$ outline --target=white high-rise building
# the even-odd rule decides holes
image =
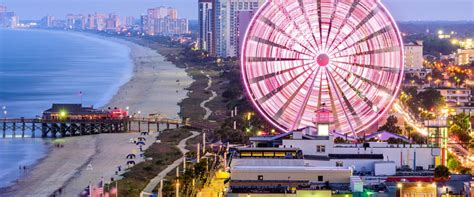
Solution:
[[[215,25],[216,55],[223,57],[233,57],[237,56],[239,47],[239,34],[237,28],[237,15],[239,11],[253,11],[259,8],[266,0],[215,0]]]
[[[198,47],[202,50],[206,51],[210,51],[212,40],[212,0],[199,0],[199,30],[199,34]]]

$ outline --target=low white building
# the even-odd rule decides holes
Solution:
[[[445,99],[446,102],[456,106],[464,106],[469,104],[471,99],[471,90],[467,88],[439,88],[437,89],[440,93]]]
[[[261,137],[251,138],[255,146],[261,146],[263,141],[264,145],[277,146],[281,148],[297,148],[301,150],[304,157],[305,166],[322,166],[352,168],[356,173],[367,174],[374,174],[376,164],[383,162],[392,162],[395,169],[414,170],[430,170],[434,169],[436,163],[436,159],[440,154],[440,149],[436,148],[428,147],[428,145],[412,145],[408,144],[404,145],[390,144],[386,142],[371,142],[363,144],[334,144],[334,136],[314,136],[305,134],[301,131],[293,131],[279,136],[267,137]],[[265,138],[271,140],[271,143],[265,142]]]

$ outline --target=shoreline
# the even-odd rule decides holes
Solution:
[[[117,90],[105,105],[100,108],[115,107],[125,108],[129,105],[130,111],[145,116],[151,114],[156,114],[172,118],[180,112],[179,102],[187,97],[187,88],[193,81],[188,75],[184,68],[180,68],[167,60],[165,56],[155,50],[121,38],[108,37],[86,32],[65,32],[93,37],[125,45],[130,49],[129,53],[130,59],[133,63],[130,76],[126,82],[122,83]],[[88,185],[83,181],[93,177],[98,181],[97,173],[92,174],[82,171],[86,166],[88,162],[101,164],[101,157],[110,157],[112,161],[124,157],[128,152],[122,146],[126,146],[129,137],[138,137],[137,133],[126,133],[122,139],[115,139],[119,134],[86,136],[71,138],[67,138],[66,147],[71,147],[75,156],[65,155],[61,149],[57,149],[50,145],[44,156],[32,165],[27,173],[17,179],[17,183],[0,189],[0,194],[8,196],[25,196],[29,194],[48,195],[60,188],[64,188],[64,194],[79,195],[78,190]],[[114,174],[114,166],[109,162],[97,167],[107,171],[107,175]],[[42,183],[54,176],[61,176],[48,184]],[[121,151],[114,151],[105,154],[102,148],[113,150],[121,149]],[[54,162],[65,160],[67,165],[62,165]],[[75,160],[75,164],[68,164],[68,160]],[[94,148],[90,148],[92,141],[96,142]],[[77,152],[82,146],[89,147]],[[111,144],[105,145],[101,142],[110,142]],[[44,173],[52,170],[56,173]],[[79,159],[75,154],[82,155]],[[63,175],[57,175],[58,170]],[[152,135],[149,142],[153,142]]]

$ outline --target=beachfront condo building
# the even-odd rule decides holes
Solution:
[[[12,28],[16,28],[18,26],[19,22],[19,17],[14,13],[16,12],[9,12],[7,11],[7,7],[3,5],[0,5],[0,27]]]
[[[211,52],[212,46],[212,19],[213,17],[212,0],[199,0],[199,8],[198,13],[199,13],[198,17],[199,23],[199,32],[198,47],[202,50]]]
[[[186,34],[189,32],[188,27],[188,20],[183,18],[179,19],[177,10],[175,8],[161,7],[153,8],[148,9],[146,15],[141,16],[141,24],[143,32],[149,35],[167,35]]]
[[[258,9],[266,0],[214,0],[214,9],[215,31],[214,29],[215,41],[216,55],[222,57],[234,57],[238,55],[239,43],[239,36],[245,36],[238,33],[238,19],[237,19],[239,11],[254,11]]]

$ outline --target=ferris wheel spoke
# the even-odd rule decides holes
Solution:
[[[377,83],[371,80],[354,73],[342,68],[343,67],[339,67],[337,68],[345,72],[349,75],[353,76],[362,81],[366,83],[371,85],[372,86],[377,88],[377,89],[382,91],[389,95],[393,94],[393,92],[388,88],[383,85]]]
[[[291,96],[291,97],[287,99],[287,100],[281,108],[275,114],[275,119],[279,120],[281,116],[286,110],[293,101],[294,99],[298,94],[298,93],[301,89],[312,77],[308,77],[310,78],[306,78],[303,83],[301,83]],[[314,70],[311,71],[310,76],[313,76],[314,72],[319,72],[319,66],[318,69]],[[305,108],[306,108],[306,103],[302,103],[300,109]],[[313,81],[317,77],[313,77]],[[298,115],[294,118],[298,119]]]
[[[393,52],[400,52],[400,47],[398,46],[391,46],[393,47],[386,48],[376,49],[360,52],[359,52],[352,54],[347,54],[340,56],[335,56],[332,58],[338,58],[347,57],[356,56],[369,55],[373,55],[386,53]]]
[[[328,49],[329,53],[332,53],[337,49],[337,45],[338,46],[344,42],[350,37],[357,31],[362,27],[375,16],[376,16],[379,11],[381,10],[380,6],[377,3],[377,5],[363,20],[359,23],[357,25],[354,29],[341,40],[335,45],[330,49],[329,50]]]
[[[296,80],[297,79],[307,72],[307,71],[311,69],[312,68],[307,68],[309,69],[306,69],[302,72],[300,73],[296,76],[291,79],[280,86],[279,86],[275,89],[271,91],[267,94],[262,97],[257,99],[257,102],[260,103],[264,103],[270,99],[272,97],[281,91]]]
[[[294,70],[300,68],[307,66],[313,63],[314,62],[309,62],[304,64],[292,67],[284,70],[280,70],[275,72],[268,73],[264,75],[252,78],[248,81],[251,83],[256,83],[269,78],[278,76],[279,75],[284,74],[286,73]]]
[[[277,33],[281,33],[282,34],[288,38],[291,39],[292,42],[296,43],[300,46],[308,51],[309,51],[315,55],[316,53],[313,48],[313,50],[312,50],[306,47],[306,44],[300,42],[296,39],[295,39],[289,34],[284,30],[274,23],[269,19],[263,16],[258,20],[260,21],[273,29],[277,31]],[[302,36],[301,33],[300,36]]]
[[[339,50],[333,54],[339,54],[348,49],[358,45],[359,44],[366,42],[380,35],[382,35],[393,30],[392,26],[385,26],[385,27],[373,33],[368,36],[361,39],[356,42],[355,42],[340,50]]]
[[[313,49],[317,49],[318,48],[314,46],[305,35],[300,28],[296,23],[294,19],[292,19],[290,13],[289,14],[287,10],[286,12],[286,8],[279,4],[272,1],[272,2],[276,4],[278,8],[291,22],[292,20],[292,25],[297,29],[299,33]],[[317,54],[316,52],[315,55]]]
[[[340,34],[342,29],[346,26],[347,22],[352,15],[356,8],[359,4],[361,0],[354,0],[348,12],[342,22],[340,27],[339,27],[337,32],[333,39],[332,40],[330,45],[326,47],[329,48],[327,49],[332,48],[333,45],[336,40],[336,39]]]
[[[308,89],[308,93],[305,96],[302,104],[301,105],[295,120],[292,126],[292,130],[299,129],[296,127],[298,127],[301,121],[303,115],[307,107],[307,106],[309,99],[311,96],[314,89],[314,86],[321,67],[318,67],[316,73],[313,75],[313,73],[310,75],[313,76],[314,76],[309,87]],[[320,99],[319,97],[318,99]],[[319,104],[318,105],[319,107]]]
[[[247,61],[250,62],[271,62],[288,61],[295,61],[310,60],[314,60],[312,59],[293,58],[288,58],[270,57],[247,57]]]
[[[341,122],[340,124],[339,120],[336,107],[336,100],[333,95],[329,88],[329,83],[327,84],[328,88],[328,94],[330,99],[329,100],[331,104],[331,108],[333,115],[335,121],[334,124],[336,128],[340,128]],[[321,105],[319,105],[323,102],[321,102],[322,92],[322,84],[323,80],[321,80],[320,92],[319,93],[319,98],[320,96],[318,103],[318,110],[320,110]],[[321,79],[323,78],[323,72],[321,72]],[[327,80],[327,74],[326,76],[326,81],[329,82],[329,80]],[[325,71],[326,71],[326,69],[322,70]]]
[[[318,21],[319,23],[318,28],[319,26],[320,43],[322,46],[322,37],[323,39],[322,32],[322,15],[321,4],[321,0],[317,0],[317,5]]]
[[[345,108],[342,106],[345,106],[342,100],[341,99],[342,96],[338,94],[341,93],[340,90],[331,75],[330,72],[325,72],[328,74],[326,75],[329,82],[328,84],[330,88],[333,87],[332,89],[336,94],[337,99],[340,105],[341,110],[345,115],[345,117],[349,126],[351,130],[355,137],[355,131],[351,121],[350,121],[348,113],[347,113]],[[350,103],[349,104],[347,107],[350,109],[349,107]],[[353,114],[352,114],[353,116],[355,115]]]
[[[371,110],[374,105],[371,100],[370,100],[364,95],[363,91],[360,90],[352,85],[347,79],[349,77],[343,77],[340,73],[336,72],[334,72],[339,78],[339,79],[343,81],[355,92],[357,96],[365,102],[369,107]]]
[[[325,45],[327,47],[329,39],[330,39],[329,37],[331,33],[333,25],[333,20],[335,19],[336,13],[337,7],[338,9],[339,0],[334,0],[333,7],[333,8],[330,19],[328,32],[326,36],[326,40]]]
[[[251,37],[250,39],[253,41],[274,47],[287,50],[290,51],[295,52],[299,54],[310,56],[312,55],[296,50],[297,49],[291,49],[283,45],[279,44],[267,39],[255,36]]]
[[[371,69],[381,71],[392,73],[397,73],[401,70],[400,69],[388,67],[374,65],[366,64],[354,63],[356,62],[351,63],[347,62],[334,60],[333,62],[338,63],[350,65],[356,66],[358,67]]]
[[[308,16],[304,5],[303,0],[298,0],[300,7],[301,11],[304,15],[305,21],[307,26],[312,30],[313,30],[313,28],[311,24]],[[315,37],[313,32],[311,30],[311,35],[313,40],[316,45],[318,51],[320,50],[320,46],[318,45],[317,40]]]

